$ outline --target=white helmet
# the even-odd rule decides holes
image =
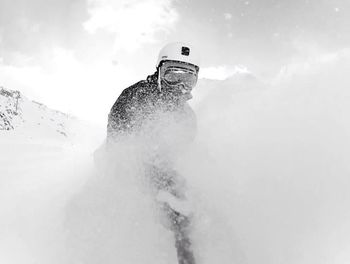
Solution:
[[[168,44],[164,47],[161,50],[158,58],[156,67],[158,67],[162,61],[169,60],[183,62],[191,64],[199,68],[200,64],[200,59],[199,54],[196,49],[192,46],[181,42],[174,42]]]

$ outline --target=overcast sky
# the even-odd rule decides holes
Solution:
[[[269,79],[276,75],[283,66],[305,58],[339,51],[350,47],[350,0],[246,0],[227,0],[217,1],[201,0],[33,0],[0,0],[0,84],[11,89],[18,89],[32,99],[38,100],[50,106],[73,114],[83,118],[103,123],[103,118],[122,89],[154,72],[159,49],[168,42],[175,41],[189,42],[197,47],[202,54],[201,77],[224,78],[234,72],[235,67],[245,68],[260,78]]]

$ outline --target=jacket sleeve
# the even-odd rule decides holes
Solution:
[[[114,139],[119,136],[123,134],[128,132],[130,129],[131,118],[129,109],[130,105],[129,100],[130,102],[130,91],[127,90],[129,89],[125,89],[114,104],[110,111],[109,116],[108,114],[107,136],[107,140]]]

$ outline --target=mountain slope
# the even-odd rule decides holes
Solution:
[[[53,110],[38,102],[27,99],[23,94],[18,91],[11,90],[0,87],[0,130],[13,130],[17,135],[20,134],[28,136],[62,139],[63,138],[71,137],[75,135],[79,126],[84,124],[75,118],[56,110]]]

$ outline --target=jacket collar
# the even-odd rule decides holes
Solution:
[[[151,75],[147,76],[146,81],[149,83],[153,83],[157,84],[158,80],[158,73],[157,71]]]

